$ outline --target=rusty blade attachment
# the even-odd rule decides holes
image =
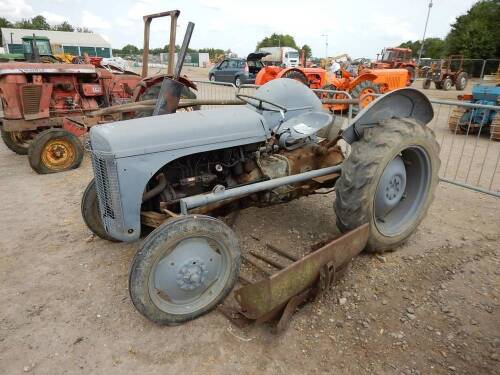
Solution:
[[[348,264],[352,258],[361,252],[366,245],[369,233],[369,224],[365,224],[345,234],[295,262],[271,276],[255,283],[246,285],[235,292],[235,297],[241,308],[240,313],[250,319],[264,321],[276,317],[276,312],[280,312],[291,300],[295,306],[300,301],[304,300],[304,294],[307,290],[316,288],[321,272],[326,268],[334,270],[340,270]]]

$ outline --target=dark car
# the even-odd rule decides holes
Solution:
[[[234,83],[237,87],[243,84],[251,84],[255,83],[255,77],[264,65],[261,61],[262,57],[267,56],[269,52],[255,52],[249,54],[246,60],[241,58],[227,58],[214,66],[209,72],[209,81],[226,82]]]

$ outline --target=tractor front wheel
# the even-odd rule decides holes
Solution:
[[[29,163],[33,170],[40,174],[56,173],[77,168],[82,162],[84,152],[82,143],[75,135],[63,129],[52,128],[39,133],[35,138],[29,147],[28,152]]]
[[[154,323],[165,325],[176,325],[193,319],[215,308],[229,293],[237,281],[240,265],[240,250],[236,236],[230,228],[221,221],[208,216],[198,215],[187,215],[177,217],[164,223],[154,230],[145,240],[133,260],[129,276],[129,291],[133,304],[141,314]]]
[[[466,72],[462,72],[457,76],[455,86],[456,90],[461,91],[462,91],[466,88],[468,81],[468,77]]]
[[[431,80],[427,79],[426,78],[423,82],[423,89],[429,89],[431,85]]]
[[[22,155],[27,155],[29,146],[31,141],[33,137],[31,132],[13,131],[7,131],[1,130],[1,137],[6,145],[9,149],[17,154]]]
[[[99,207],[96,186],[95,180],[93,178],[86,188],[83,194],[81,204],[81,211],[82,217],[84,221],[87,226],[94,234],[103,239],[114,242],[118,241],[112,237],[108,235],[103,225]]]
[[[342,232],[350,231],[365,223],[370,224],[370,235],[366,250],[372,252],[382,252],[393,249],[405,241],[415,230],[424,217],[433,199],[438,180],[438,171],[440,166],[439,147],[431,130],[427,127],[405,118],[406,119],[391,119],[365,130],[362,139],[352,144],[351,152],[347,160],[343,163],[341,177],[337,180],[335,188],[336,192],[335,209],[337,217],[337,225]]]
[[[453,83],[451,79],[451,78],[448,77],[443,80],[441,86],[442,84],[442,89],[445,91],[449,91],[452,87]]]

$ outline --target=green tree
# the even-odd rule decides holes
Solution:
[[[13,26],[13,25],[10,21],[3,17],[0,17],[0,28],[12,28]]]
[[[306,44],[304,44],[301,49],[301,53],[303,52],[306,60],[311,58],[312,56],[312,52],[311,47]]]
[[[74,32],[75,30],[75,28],[70,24],[66,21],[63,22],[63,23],[56,25],[52,27],[52,30],[59,31]]]
[[[0,17],[0,28],[12,28],[13,26],[13,24],[5,18],[4,17]],[[0,33],[0,40],[3,40],[3,37]]]
[[[500,58],[500,29],[499,25],[500,15],[500,0],[483,0],[476,3],[469,9],[467,13],[456,18],[456,22],[451,25],[451,29],[446,38],[447,49],[448,54],[462,54],[466,58],[477,58],[481,59]]]
[[[257,43],[256,49],[258,50],[263,47],[290,47],[299,50],[299,48],[294,40],[293,36],[286,34],[279,34],[273,33],[271,36],[267,37]]]
[[[126,55],[136,55],[140,53],[140,52],[139,48],[133,45],[129,44],[126,44],[121,50],[121,54]]]
[[[424,43],[424,47],[422,57],[437,59],[446,57],[446,43],[443,39],[437,38],[426,38]],[[417,58],[419,54],[421,46],[421,41],[411,41],[411,40],[400,44],[399,47],[404,48],[408,48],[412,49],[412,57]]]
[[[92,33],[94,32],[86,27],[77,27],[76,26],[75,31],[85,33]]]
[[[33,17],[31,20],[32,27],[33,29],[44,30],[50,30],[51,28],[51,26],[47,21],[42,15],[40,15]]]

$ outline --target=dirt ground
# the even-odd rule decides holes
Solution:
[[[156,327],[136,312],[129,299],[127,287],[129,266],[139,244],[112,243],[92,237],[79,215],[81,195],[92,174],[88,156],[79,170],[53,175],[37,175],[31,170],[25,157],[16,155],[0,143],[0,307],[0,374],[169,374],[173,373],[240,374],[500,374],[500,199],[441,183],[429,213],[416,233],[398,251],[381,256],[363,255],[355,259],[345,278],[319,301],[304,306],[295,315],[288,330],[280,335],[273,335],[267,325],[238,329],[219,312],[214,311],[192,322],[176,327]],[[299,252],[337,232],[332,205],[334,193],[303,198],[288,204],[264,209],[249,209],[242,212],[233,224],[244,252],[261,247],[267,242]]]

